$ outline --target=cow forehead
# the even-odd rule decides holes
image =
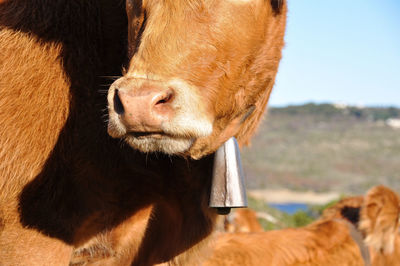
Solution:
[[[227,0],[230,2],[237,3],[239,4],[252,2],[255,0]]]
[[[190,17],[194,15],[193,17],[207,15],[216,16],[224,15],[226,11],[229,13],[234,12],[236,17],[240,13],[246,13],[245,9],[236,9],[246,6],[253,10],[254,13],[248,13],[248,15],[255,15],[266,7],[271,8],[274,14],[277,15],[281,12],[285,0],[142,0],[144,1],[136,0],[127,0],[141,3],[139,4],[136,3],[132,5],[137,7],[141,6],[143,11],[144,10],[150,11],[150,13],[163,13],[166,17],[170,19],[174,17]],[[231,8],[235,8],[235,10],[231,10]]]
[[[127,0],[127,4],[129,5],[138,6],[143,4],[144,5],[161,4],[182,5],[180,6],[186,5],[194,7],[205,6],[220,2],[228,2],[241,4],[246,3],[257,2],[261,2],[265,3],[270,2],[271,5],[274,11],[274,12],[279,13],[280,10],[283,5],[284,1],[285,0]]]
[[[235,4],[258,3],[266,3],[271,2],[272,7],[281,6],[282,0],[160,0],[143,0],[142,2],[144,6],[150,7],[156,5],[172,6],[177,7],[177,6],[184,7],[190,7],[194,9],[202,8],[206,7],[210,7],[216,4],[223,3],[225,4],[230,3]],[[127,0],[133,2],[139,2],[141,1]],[[131,3],[137,6],[137,3]]]
[[[266,26],[265,22],[271,19],[268,14],[271,7],[269,0],[147,0],[143,2],[146,15],[146,22],[137,45],[136,51],[131,61],[129,70],[130,74],[143,78],[151,73],[168,79],[178,77],[191,81],[195,86],[200,81],[206,80],[205,76],[213,74],[220,75],[238,67],[229,62],[236,62],[233,57],[248,53],[250,47],[261,40]],[[200,66],[215,66],[218,61],[218,67],[210,68],[204,68]],[[238,34],[226,34],[234,31]],[[261,8],[265,5],[269,8]],[[195,72],[200,68],[201,72]],[[211,69],[215,72],[210,73]],[[151,77],[151,79],[160,79]]]

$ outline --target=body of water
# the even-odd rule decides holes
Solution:
[[[308,209],[308,205],[303,203],[270,203],[268,205],[281,211],[291,215],[300,210],[306,211]]]

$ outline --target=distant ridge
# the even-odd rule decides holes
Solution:
[[[246,183],[250,189],[287,189],[300,191],[335,192],[346,194],[362,194],[373,185],[383,184],[400,192],[400,129],[395,127],[400,120],[400,108],[392,107],[374,107],[336,106],[332,104],[318,104],[310,103],[308,104],[269,108],[266,117],[252,143],[250,148],[245,147],[242,151],[243,164],[246,176]]]
[[[400,108],[392,106],[384,107],[376,107],[354,106],[348,105],[341,103],[336,103],[332,104],[326,103],[320,104],[310,103],[300,105],[291,105],[284,107],[270,107],[269,110],[270,113],[285,113],[294,115],[297,114],[305,114],[324,115],[328,116],[339,115],[344,115],[353,116],[357,118],[371,119],[376,121],[377,120],[385,120],[391,118],[400,118]]]

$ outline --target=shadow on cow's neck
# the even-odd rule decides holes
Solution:
[[[101,76],[119,76],[126,56],[126,23],[125,4],[121,1],[73,1],[67,0],[29,1],[15,0],[0,4],[0,23],[2,27],[29,34],[40,43],[56,43],[61,45],[60,61],[67,80],[70,84],[69,91],[70,97],[68,117],[55,145],[40,173],[27,184],[20,195],[19,210],[21,223],[72,245],[78,245],[99,232],[115,226],[142,208],[154,204],[154,217],[163,217],[150,223],[145,239],[154,237],[154,233],[160,230],[159,226],[164,226],[176,221],[168,218],[167,205],[175,206],[183,212],[192,212],[189,220],[179,219],[182,230],[188,228],[193,219],[203,220],[206,226],[210,226],[209,218],[201,209],[207,207],[211,174],[212,156],[196,161],[162,155],[139,153],[107,135],[105,122],[103,117],[106,106],[106,95],[98,92],[108,88],[105,83],[112,81],[102,79]],[[178,247],[182,250],[204,237],[204,230],[191,242]],[[40,8],[47,5],[56,5],[58,8]],[[164,256],[171,257],[170,251],[166,251]],[[58,10],[57,14],[48,11]],[[179,235],[186,233],[178,230]],[[78,231],[84,233],[77,236]],[[163,220],[163,224],[156,222]]]
[[[71,244],[81,243],[103,230],[114,227],[137,211],[150,205],[154,205],[153,218],[149,226],[147,239],[164,238],[157,232],[163,228],[170,226],[176,228],[189,230],[195,221],[203,220],[208,227],[207,231],[211,229],[210,219],[207,214],[208,205],[213,156],[209,156],[201,160],[195,161],[186,160],[182,158],[174,157],[147,155],[129,152],[124,154],[112,149],[114,160],[110,161],[107,157],[93,157],[92,161],[76,161],[73,167],[67,167],[61,164],[63,147],[57,146],[41,174],[25,187],[20,197],[20,219],[24,225],[33,228]],[[85,224],[85,220],[95,220],[95,224],[89,225]],[[177,220],[175,214],[168,212],[172,209],[179,213]],[[199,238],[205,237],[204,231],[200,230]],[[187,233],[178,231],[176,236]],[[77,231],[85,233],[76,235]],[[143,249],[147,251],[152,249]]]

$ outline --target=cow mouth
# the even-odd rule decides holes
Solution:
[[[178,139],[187,140],[192,139],[194,138],[183,136],[170,134],[165,132],[128,132],[125,134],[125,138],[129,137],[139,139],[173,139],[180,140]]]
[[[128,132],[126,135],[126,137],[131,137],[139,139],[150,138],[160,139],[164,137],[173,137],[173,136],[166,134],[162,132]]]
[[[186,152],[193,144],[197,137],[186,134],[173,134],[170,132],[166,132],[162,130],[150,131],[131,131],[127,130],[125,126],[118,120],[111,117],[108,126],[108,132],[111,137],[116,138],[122,138],[127,144],[133,148],[145,153],[150,152],[160,152],[170,154],[182,154]]]
[[[188,150],[192,146],[195,139],[193,138],[181,136],[175,136],[167,133],[161,132],[127,132],[123,137],[124,139],[130,146],[143,152],[161,152],[169,154],[182,154]]]

